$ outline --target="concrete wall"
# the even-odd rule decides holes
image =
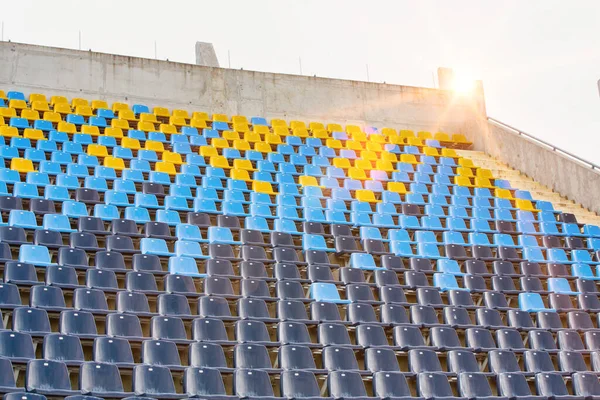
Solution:
[[[509,129],[498,125],[492,122],[488,122],[487,126],[481,129],[481,134],[474,143],[475,148],[505,162],[512,167],[520,171],[564,196],[579,203],[594,212],[600,213],[600,202],[598,198],[600,194],[600,173],[566,156],[560,154],[539,143],[526,138]]]
[[[444,131],[451,133],[462,133],[473,139],[477,133],[472,126],[472,120],[485,118],[485,105],[482,91],[472,98],[455,98],[452,92],[424,88],[270,73],[225,69],[82,51],[0,42],[0,88],[43,93],[127,102],[220,113],[313,121],[365,124],[380,127],[408,128],[417,130]]]

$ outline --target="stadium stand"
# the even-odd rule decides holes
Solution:
[[[585,224],[496,175],[495,170],[478,166],[483,160],[464,156],[471,145],[463,135],[368,127],[217,114],[77,98],[0,90],[0,160],[0,251],[2,278],[0,285],[0,390],[9,399],[150,397],[155,398],[409,398],[588,399],[600,397],[600,292],[600,226]]]

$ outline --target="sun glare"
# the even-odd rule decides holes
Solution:
[[[453,89],[456,93],[463,94],[468,94],[472,92],[475,88],[475,79],[469,74],[460,73],[456,73],[454,77],[453,84]]]

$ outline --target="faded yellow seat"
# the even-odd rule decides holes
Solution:
[[[153,110],[153,114],[157,117],[163,118],[166,119],[170,117],[171,115],[168,109],[169,108],[161,107],[154,107]]]
[[[161,172],[166,173],[170,175],[174,175],[178,174],[176,169],[175,164],[165,161],[160,161],[155,164],[155,171],[157,172]]]
[[[319,186],[319,184],[316,178],[316,177],[311,176],[301,175],[298,181],[300,185],[305,186]]]
[[[18,173],[23,173],[34,172],[35,170],[32,161],[28,159],[22,158],[13,158],[11,161],[10,165],[10,169],[13,170],[20,172]]]
[[[122,130],[129,130],[130,127],[129,122],[130,121],[119,119],[114,119],[112,120],[111,121],[111,127],[116,128],[118,128]]]
[[[229,119],[227,115],[225,114],[213,114],[212,119],[213,121],[220,122],[229,122]]]
[[[21,118],[24,118],[28,120],[29,121],[37,120],[40,119],[39,112],[35,110],[27,109],[23,109],[20,114]]]
[[[233,168],[236,169],[241,169],[250,171],[254,171],[256,170],[253,166],[251,161],[247,159],[234,159],[233,164]]]
[[[123,159],[111,156],[106,156],[108,157],[104,157],[104,160],[103,165],[106,167],[112,168],[116,170],[121,170],[125,169],[125,164]]]
[[[139,140],[137,139],[127,137],[123,137],[121,140],[121,146],[125,148],[128,148],[134,150],[139,150],[141,147]]]
[[[402,182],[388,182],[387,185],[387,190],[393,192],[399,193],[402,194],[406,194],[407,190],[405,184]]]
[[[123,132],[121,128],[115,127],[107,127],[104,132],[105,136],[109,136],[117,138],[123,138]]]
[[[84,134],[88,134],[94,136],[98,136],[100,135],[100,131],[98,126],[86,125],[81,125],[81,133]]]
[[[248,171],[243,169],[231,169],[230,174],[230,178],[236,180],[251,181],[251,178]]]
[[[96,144],[89,144],[87,147],[87,154],[92,156],[101,157],[105,157],[109,155],[107,147],[102,145]]]
[[[169,151],[164,151],[162,154],[162,161],[173,164],[178,165],[183,164],[183,161],[181,153],[177,153]]]
[[[454,184],[460,186],[464,186],[471,187],[473,186],[471,181],[469,177],[465,176],[458,175],[454,177]]]
[[[46,112],[44,112],[43,117],[44,120],[49,121],[56,124],[62,120],[61,115],[58,113],[50,111]]]
[[[117,102],[113,103],[111,108],[114,113],[120,114],[121,111],[125,110],[129,110],[129,105],[125,103],[124,103]]]
[[[355,197],[357,201],[373,203],[379,202],[382,200],[377,199],[373,191],[364,189],[360,189],[355,191]]]
[[[28,128],[24,130],[24,134],[23,137],[33,140],[46,140],[46,139],[42,130],[37,129]]]
[[[168,124],[160,124],[159,129],[159,131],[165,134],[166,135],[172,135],[179,134],[179,132],[177,130],[176,126]]]
[[[147,150],[151,150],[157,152],[162,152],[165,150],[162,142],[148,140],[145,142],[144,149]]]
[[[60,132],[65,132],[69,134],[74,134],[77,132],[76,127],[73,123],[69,123],[64,121],[60,121],[57,126],[57,130]]]
[[[210,164],[212,167],[228,169],[232,169],[227,158],[223,156],[217,155],[215,155],[210,157]]]
[[[16,127],[12,127],[7,125],[2,125],[4,126],[0,126],[0,136],[7,137],[20,137],[18,129]]]
[[[258,181],[254,180],[252,184],[252,190],[259,193],[265,193],[273,195],[276,195],[277,193],[273,191],[273,189],[271,183],[263,181]]]
[[[146,121],[139,121],[137,125],[137,129],[146,132],[151,132],[156,131],[156,128],[154,123]]]

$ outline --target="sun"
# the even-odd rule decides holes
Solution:
[[[464,95],[472,93],[475,88],[476,84],[476,80],[474,79],[472,75],[463,73],[455,73],[453,81],[453,89],[456,93]]]

